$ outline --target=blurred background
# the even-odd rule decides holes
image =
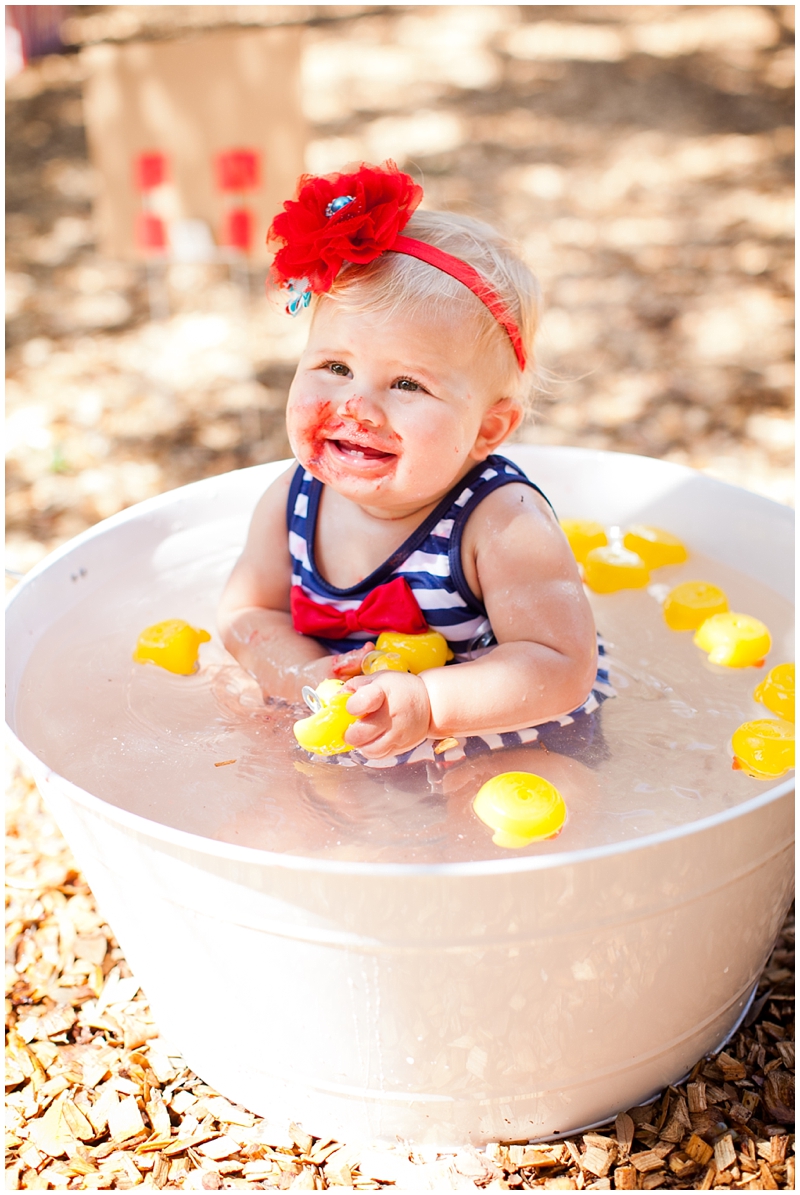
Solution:
[[[8,566],[21,573],[67,538],[132,503],[201,477],[290,455],[282,421],[286,394],[306,331],[264,298],[266,226],[300,171],[329,172],[354,161],[391,158],[425,184],[425,206],[466,212],[495,223],[517,240],[542,282],[547,305],[539,344],[544,381],[535,412],[518,434],[523,441],[631,451],[687,464],[785,503],[792,500],[793,7],[740,5],[22,6],[6,6],[7,108]]]

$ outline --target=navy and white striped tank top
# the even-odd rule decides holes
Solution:
[[[466,660],[495,643],[485,607],[469,589],[461,564],[461,539],[466,522],[476,506],[497,488],[512,483],[522,483],[545,495],[515,464],[500,455],[491,455],[475,466],[394,553],[358,585],[342,589],[329,584],[319,573],[314,562],[314,542],[322,483],[298,466],[292,479],[287,505],[289,547],[292,560],[292,586],[300,585],[309,598],[344,611],[357,608],[366,596],[378,586],[400,577],[406,580],[430,628],[445,636],[457,662]],[[355,632],[346,638],[317,640],[335,654],[360,647],[370,636],[365,632]]]

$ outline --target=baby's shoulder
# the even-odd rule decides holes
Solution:
[[[282,509],[284,514],[290,491],[298,465],[294,462],[284,470],[271,483],[263,493],[256,506],[256,511],[263,509],[267,510],[273,508]]]
[[[273,533],[286,537],[286,513],[289,494],[296,467],[294,462],[270,484],[256,504],[251,521],[250,532],[250,539],[266,534]]]
[[[519,523],[525,524],[530,533],[535,533],[537,527],[544,534],[554,525],[558,526],[553,510],[546,498],[539,490],[522,481],[513,481],[492,490],[476,505],[467,522],[464,535],[475,537],[493,536],[512,524]]]
[[[509,585],[528,582],[531,577],[554,571],[563,571],[566,542],[551,507],[540,492],[523,482],[511,482],[492,491],[474,509],[467,522],[461,544],[461,562],[464,575],[471,590],[480,599],[486,601],[489,591],[499,587],[506,593]]]

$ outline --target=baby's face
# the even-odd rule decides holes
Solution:
[[[324,300],[316,311],[309,339],[290,391],[287,413],[288,434],[296,457],[311,474],[347,498],[379,513],[401,517],[443,497],[457,480],[496,446],[497,423],[496,405],[510,409],[499,388],[496,355],[474,344],[468,329],[445,320],[432,321],[416,316],[353,313]]]

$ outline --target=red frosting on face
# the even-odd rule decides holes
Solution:
[[[268,241],[283,241],[283,247],[277,252],[273,265],[273,273],[279,282],[307,278],[313,292],[321,293],[328,291],[344,262],[365,264],[374,260],[389,248],[407,223],[423,196],[422,188],[388,160],[381,168],[363,166],[353,174],[336,174],[323,177],[303,176],[296,199],[284,202],[284,210],[275,217],[268,234]],[[326,214],[331,201],[344,196],[352,196],[352,201],[332,215]]]
[[[322,400],[315,400],[295,409],[291,420],[295,451],[313,473],[319,469],[326,447],[334,450],[333,461],[328,460],[328,468],[338,459],[338,452],[343,453],[345,461],[349,453],[355,453],[362,458],[362,465],[369,461],[385,461],[391,458],[398,438],[387,429],[378,430],[360,422],[357,400],[348,400],[339,414],[334,411],[334,403]]]
[[[302,448],[308,455],[308,463],[312,468],[319,462],[327,438],[324,434],[324,430],[329,422],[333,404],[328,401],[319,400],[319,404],[315,404],[313,410],[306,410],[305,417],[296,431],[302,444]]]

